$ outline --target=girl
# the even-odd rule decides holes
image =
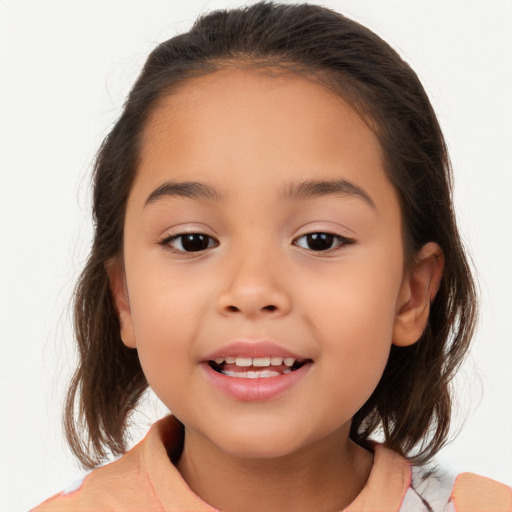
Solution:
[[[149,385],[173,414],[156,423],[145,439],[119,460],[95,470],[78,484],[43,503],[34,510],[390,510],[512,510],[511,490],[505,485],[467,473],[453,480],[426,470],[424,465],[447,440],[451,406],[448,385],[468,347],[475,321],[475,290],[452,212],[449,159],[438,123],[417,77],[390,47],[370,31],[335,12],[313,5],[288,6],[262,2],[246,8],[214,12],[199,19],[190,32],[163,43],[151,54],[129,96],[122,115],[100,149],[94,173],[95,242],[75,294],[75,322],[81,360],[67,396],[66,423],[69,444],[84,466],[95,467],[109,454],[125,453],[124,433],[130,414]],[[381,428],[385,442],[376,445],[369,437]]]

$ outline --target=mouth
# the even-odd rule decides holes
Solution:
[[[238,340],[221,348],[207,355],[203,360],[201,366],[208,381],[213,387],[229,398],[244,402],[259,402],[278,399],[286,395],[301,386],[301,382],[306,382],[314,361],[298,354],[290,351],[285,347],[268,340]]]
[[[309,359],[302,360],[290,357],[269,356],[265,357],[220,357],[207,361],[208,365],[216,372],[225,376],[230,377],[250,379],[264,379],[289,374],[299,369],[307,363],[312,361]]]

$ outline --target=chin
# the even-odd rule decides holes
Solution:
[[[302,446],[298,443],[296,438],[292,441],[289,434],[282,436],[271,434],[266,435],[262,433],[258,435],[233,436],[224,442],[218,442],[217,447],[226,453],[234,457],[248,459],[274,459],[287,456],[297,451]]]
[[[232,418],[221,425],[216,425],[216,428],[203,431],[203,436],[223,452],[235,457],[251,459],[272,459],[286,456],[298,451],[310,443],[312,435],[304,427],[300,428],[297,422],[286,421],[286,418],[269,417],[264,415]],[[323,432],[319,433],[320,438]]]

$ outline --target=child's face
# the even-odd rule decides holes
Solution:
[[[409,273],[404,271],[400,209],[397,196],[384,171],[380,145],[375,135],[344,101],[311,82],[287,75],[271,78],[231,69],[194,79],[162,103],[150,119],[144,136],[139,170],[127,206],[124,237],[126,288],[112,280],[121,320],[123,341],[136,348],[151,388],[188,429],[224,452],[241,456],[270,457],[292,453],[319,440],[347,436],[351,418],[373,392],[383,372],[393,339],[404,344],[417,341],[403,336],[397,324],[410,298]],[[233,357],[262,357],[261,364],[269,363],[264,358],[294,355],[305,365],[285,374],[286,365],[249,368],[258,379],[227,376],[216,371],[245,372],[245,367],[219,365],[213,370],[210,359]],[[183,182],[201,185],[177,186]]]

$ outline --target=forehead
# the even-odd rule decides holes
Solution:
[[[146,124],[143,140],[143,151],[147,143],[153,142],[158,133],[166,137],[162,130],[167,130],[174,124],[174,136],[195,138],[201,135],[204,143],[221,143],[220,137],[225,130],[232,128],[244,128],[230,132],[230,139],[242,142],[242,137],[260,135],[255,142],[267,142],[264,136],[266,132],[269,138],[279,133],[281,141],[304,139],[313,142],[324,140],[326,145],[335,140],[337,132],[343,133],[343,137],[348,137],[347,128],[353,135],[352,145],[358,137],[360,142],[380,153],[380,144],[365,122],[347,103],[342,97],[321,85],[314,79],[284,71],[271,72],[227,67],[203,76],[187,80],[174,92],[161,98]],[[214,132],[210,131],[211,124],[217,125]],[[179,145],[183,149],[183,139]],[[204,137],[205,131],[210,136]],[[173,141],[166,139],[166,144]]]
[[[147,122],[142,141],[140,163],[137,181],[144,181],[148,188],[158,186],[168,173],[167,179],[203,181],[227,189],[239,186],[247,190],[267,190],[279,184],[316,179],[330,180],[342,178],[374,190],[372,194],[379,195],[379,187],[391,187],[384,172],[381,146],[376,136],[361,117],[339,96],[319,84],[288,72],[281,72],[270,76],[259,71],[227,68],[188,81],[175,92],[161,99]]]

